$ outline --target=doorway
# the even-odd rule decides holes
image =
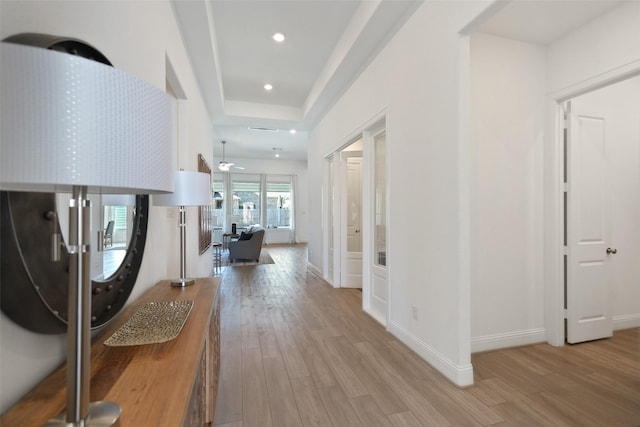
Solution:
[[[383,325],[387,325],[389,295],[388,272],[388,226],[387,219],[389,215],[388,148],[385,116],[381,114],[346,144],[325,156],[325,180],[326,190],[323,194],[325,232],[323,238],[326,256],[323,265],[323,277],[334,287],[349,287],[362,288],[362,309]]]
[[[325,177],[327,185],[324,221],[326,230],[324,234],[326,261],[323,265],[323,276],[333,287],[358,288],[363,288],[363,257],[365,233],[363,233],[363,195],[364,174],[363,139],[361,134],[345,145],[325,156],[327,171]]]
[[[563,103],[565,118],[565,187],[563,208],[565,221],[564,244],[566,248],[564,258],[565,310],[565,338],[567,343],[576,343],[612,336],[613,330],[627,327],[625,316],[640,312],[638,305],[640,294],[634,285],[640,277],[640,268],[635,260],[640,254],[640,183],[640,76],[637,76],[573,98]]]
[[[350,288],[362,288],[363,266],[362,200],[363,172],[362,139],[359,139],[352,144],[345,148],[340,154],[340,174],[343,185],[340,186],[340,225],[340,258],[340,286]]]

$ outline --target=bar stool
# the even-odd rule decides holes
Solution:
[[[213,242],[212,245],[213,249],[213,253],[214,269],[220,269],[221,267],[222,253],[222,243],[220,242]]]

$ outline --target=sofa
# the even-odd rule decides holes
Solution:
[[[238,240],[232,241],[229,244],[229,261],[232,262],[235,260],[259,260],[260,255],[264,239],[265,229],[259,226],[252,226],[246,231],[242,232]]]

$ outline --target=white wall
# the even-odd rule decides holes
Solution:
[[[78,38],[96,47],[118,68],[138,76],[164,90],[165,86],[166,57],[170,60],[187,97],[187,114],[188,144],[181,141],[180,151],[183,155],[175,166],[197,171],[197,154],[202,153],[212,165],[212,130],[202,101],[168,1],[130,1],[124,2],[102,1],[2,1],[0,3],[0,35],[2,39],[10,35],[25,32],[34,32]],[[44,376],[63,361],[66,347],[64,335],[48,336],[33,334],[18,327],[3,315],[0,318],[0,412],[8,408]],[[167,247],[168,236],[179,231],[173,218],[167,218],[167,208],[150,206],[148,234],[142,267],[130,302],[159,280],[167,278],[167,254],[170,250],[177,261],[179,255],[175,247]],[[206,276],[210,273],[212,265],[210,253],[198,256],[198,229],[190,226],[187,237],[190,275]],[[197,224],[197,210],[193,209],[188,218],[189,224]]]
[[[563,38],[551,44],[548,48],[547,87],[549,94],[594,80],[615,70],[621,71],[640,62],[640,2],[631,0],[624,3],[585,25]]]
[[[545,170],[544,174],[545,198],[544,202],[545,240],[544,246],[545,260],[545,326],[548,341],[555,345],[561,345],[564,341],[564,320],[562,316],[563,286],[561,243],[562,239],[562,219],[561,215],[562,197],[560,190],[562,153],[558,138],[559,120],[557,101],[580,93],[635,70],[640,72],[640,2],[628,1],[586,24],[570,34],[547,47],[547,98],[545,110],[546,117],[544,158]]]
[[[637,261],[640,255],[640,77],[636,77],[575,98],[577,101],[596,106],[608,112],[610,119],[607,123],[607,131],[613,143],[606,147],[609,206],[611,240],[610,245],[618,249],[618,253],[609,259],[610,273],[610,293],[614,323],[614,329],[622,329],[630,327],[640,327],[640,287],[637,282],[640,278],[640,265]]]
[[[543,46],[477,33],[471,37],[471,246],[471,323],[472,352],[544,341],[544,308],[542,274],[542,193],[545,73],[545,50]]]
[[[486,38],[472,40],[472,91],[470,108],[474,114],[468,130],[464,128],[464,101],[457,102],[466,81],[457,68],[465,59],[457,57],[464,40],[456,33],[487,4],[463,2],[427,2],[422,6],[312,132],[309,159],[310,223],[320,223],[324,205],[322,185],[326,185],[324,156],[349,140],[382,111],[386,114],[390,156],[389,280],[390,290],[389,329],[457,384],[466,381],[471,344],[476,350],[543,340],[545,332],[550,342],[559,344],[562,288],[558,288],[561,222],[558,216],[560,155],[556,142],[556,110],[550,94],[575,87],[617,68],[627,68],[640,58],[640,2],[627,2],[546,48],[511,41]],[[311,228],[309,239],[309,260],[317,269],[323,266],[322,228]],[[464,143],[458,144],[466,131],[471,135],[470,164],[466,171]],[[470,213],[464,207],[465,175],[468,171],[470,186]],[[505,86],[494,98],[479,98],[485,89]],[[471,214],[470,236],[465,236],[465,216]],[[470,243],[471,260],[468,266],[465,262],[465,245]],[[500,67],[507,67],[512,73],[499,81]],[[411,319],[411,305],[418,306],[418,321]],[[467,271],[471,279],[472,291],[464,279]],[[471,293],[471,307],[465,305],[465,296]]]
[[[624,4],[546,47],[480,34],[473,34],[471,46],[471,121],[472,157],[471,170],[472,241],[471,331],[473,352],[549,340],[555,344],[562,344],[563,338],[553,339],[562,329],[563,292],[559,265],[550,268],[549,260],[561,260],[559,211],[560,151],[556,143],[555,102],[549,102],[549,94],[568,93],[601,83],[603,75],[613,76],[638,60],[640,53],[638,39],[639,3]],[[629,284],[640,275],[631,263],[616,259],[613,264],[613,296],[615,328],[638,326],[638,290]],[[638,194],[636,164],[640,159],[635,141],[611,154],[619,156],[611,170],[626,177],[627,184],[617,189],[627,195],[623,202],[614,200],[613,210],[624,213],[613,222],[628,225],[622,233],[637,229],[637,199],[628,195]],[[638,130],[638,118],[633,119],[640,98],[636,89],[626,86],[617,93],[637,94],[624,102],[629,127]],[[637,255],[637,241],[628,234],[624,240],[619,229],[617,240],[623,241],[629,256]],[[605,103],[612,104],[611,96],[599,95]],[[549,271],[545,284],[545,252]],[[547,233],[546,251],[542,238]],[[638,140],[630,135],[625,141]]]
[[[469,266],[464,259],[464,224],[466,213],[459,210],[459,189],[467,184],[459,179],[468,172],[459,168],[459,87],[459,50],[462,42],[459,31],[487,5],[483,2],[424,2],[416,12],[311,133],[309,156],[309,223],[315,225],[309,229],[309,260],[316,268],[321,269],[323,264],[323,243],[321,226],[323,205],[322,195],[326,168],[322,157],[345,143],[384,110],[386,114],[390,177],[389,198],[390,203],[388,261],[390,295],[388,328],[454,382],[463,385],[472,383],[472,371],[470,363],[469,309],[468,305],[469,285],[464,279]],[[410,308],[415,305],[418,309],[418,321],[412,318]]]

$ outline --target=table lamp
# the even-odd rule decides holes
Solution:
[[[0,75],[0,189],[9,191],[70,192],[72,196],[69,206],[69,241],[67,246],[70,254],[67,336],[67,411],[46,425],[81,426],[105,426],[119,424],[121,409],[115,402],[89,402],[91,293],[90,270],[91,234],[89,193],[128,194],[144,194],[173,191],[172,156],[172,116],[170,99],[164,92],[146,82],[115,68],[77,56],[37,47],[1,42],[0,61],[2,68]]]
[[[199,172],[186,171],[183,170],[175,172],[175,192],[168,194],[158,194],[153,197],[153,204],[157,206],[180,206],[179,222],[180,240],[180,278],[172,280],[172,286],[181,287],[191,285],[196,281],[191,278],[187,278],[186,269],[186,206],[202,206],[211,204],[211,191],[210,174]]]

